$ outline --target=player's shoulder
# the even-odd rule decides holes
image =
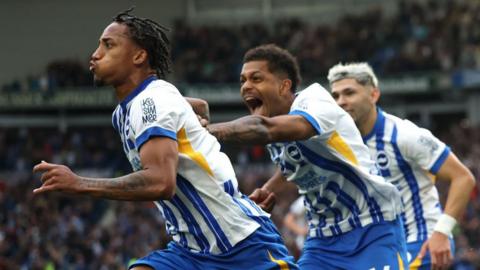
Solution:
[[[182,98],[182,97],[178,89],[172,84],[166,81],[159,79],[153,81],[137,96],[136,101],[137,103],[141,103],[142,101],[147,99],[155,102],[156,103],[170,103],[178,99]]]
[[[414,123],[407,119],[404,119],[389,113],[385,112],[382,111],[383,114],[387,122],[390,122],[396,126],[398,132],[401,133],[410,133],[418,131],[419,127]]]
[[[416,144],[421,142],[427,138],[433,137],[432,133],[427,129],[419,126],[411,121],[407,119],[403,119],[393,115],[389,114],[385,114],[386,121],[391,121],[395,124],[397,132],[396,140],[399,145],[410,148],[415,148]]]
[[[164,80],[158,79],[151,82],[142,93],[143,94],[149,95],[153,93],[153,94],[157,96],[160,95],[172,93],[173,94],[180,94],[179,90],[172,84]],[[157,91],[163,91],[161,92],[155,92]]]
[[[297,92],[296,96],[299,97],[310,97],[308,98],[315,97],[321,97],[330,96],[328,92],[323,86],[318,83],[313,83],[304,89],[298,92]]]
[[[318,83],[313,83],[304,89],[296,93],[296,96],[293,105],[293,107],[299,108],[306,107],[306,104],[316,104],[318,107],[318,102],[322,102],[325,106],[325,103],[336,105],[335,101],[333,99],[328,91],[322,86]]]

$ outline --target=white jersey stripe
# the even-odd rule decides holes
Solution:
[[[193,204],[198,212],[200,213],[211,231],[213,232],[216,240],[219,247],[222,252],[226,252],[233,247],[229,242],[225,234],[220,227],[215,218],[210,211],[199,195],[195,190],[191,183],[180,175],[177,175],[177,186]]]
[[[331,161],[320,156],[309,149],[300,143],[298,143],[299,147],[304,155],[313,163],[317,166],[330,171],[334,171],[338,173],[344,177],[351,182],[360,190],[369,206],[369,210],[373,220],[377,222],[383,221],[383,217],[379,207],[377,203],[373,198],[368,195],[368,191],[366,186],[356,174],[347,165],[337,162]]]
[[[427,240],[427,232],[425,220],[423,216],[423,209],[420,197],[418,183],[409,164],[405,161],[398,147],[397,142],[397,137],[398,131],[396,125],[393,128],[391,143],[394,150],[398,165],[406,180],[411,191],[412,195],[412,202],[414,210],[415,218],[417,225],[418,232],[417,238],[420,240]]]
[[[163,214],[166,220],[167,226],[167,233],[173,237],[179,236],[179,243],[184,246],[188,246],[188,243],[184,233],[177,230],[179,226],[178,222],[175,216],[169,206],[164,202],[160,200],[155,203],[160,205],[158,207]]]
[[[198,245],[202,253],[207,253],[210,249],[210,245],[200,226],[188,208],[181,200],[176,194],[170,201],[180,213],[182,218],[187,223],[188,229],[191,234],[195,238]]]

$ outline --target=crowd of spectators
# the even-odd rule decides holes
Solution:
[[[132,260],[146,254],[147,251],[164,247],[168,240],[159,212],[152,203],[119,202],[55,194],[33,196],[32,190],[39,185],[38,175],[31,175],[32,166],[42,160],[69,165],[81,174],[95,176],[117,176],[130,171],[130,166],[124,157],[118,137],[110,127],[100,128],[72,128],[65,131],[49,128],[0,129],[0,269],[38,269],[47,270],[70,269],[123,269]],[[298,58],[305,81],[323,79],[329,67],[340,61],[369,61],[380,76],[406,72],[449,71],[480,68],[480,28],[474,27],[480,23],[480,3],[476,1],[400,1],[397,14],[387,18],[379,8],[360,15],[346,15],[336,23],[325,25],[311,25],[296,19],[281,20],[268,25],[254,23],[237,26],[193,26],[177,21],[172,32],[172,51],[174,62],[174,81],[193,84],[204,83],[237,83],[243,53],[250,47],[269,42],[277,43],[293,52]],[[9,83],[1,88],[5,91],[49,91],[53,89],[93,85],[85,62],[74,60],[60,60],[48,65],[44,74]],[[477,184],[464,217],[455,233],[456,245],[455,270],[480,269],[480,188]],[[274,170],[263,147],[236,147],[225,145],[224,149],[234,163],[241,190],[246,194],[264,183]],[[475,175],[477,182],[480,177],[480,127],[470,127],[466,121],[436,135],[446,142]],[[272,214],[272,219],[279,228],[288,247],[294,246],[295,239],[284,231],[282,219],[296,195],[294,187],[285,191]]]
[[[73,167],[78,174],[94,176],[117,176],[129,172],[131,168],[121,152],[120,140],[111,127],[97,128],[70,129],[64,132],[54,129],[16,129],[0,130],[0,187],[0,269],[40,269],[44,270],[73,269],[124,269],[128,263],[154,249],[164,248],[169,239],[165,232],[163,220],[153,203],[143,202],[120,202],[57,194],[33,195],[32,190],[40,185],[39,176],[30,174],[32,166],[41,160],[63,163]],[[469,206],[455,233],[456,245],[455,270],[480,269],[480,196],[478,183],[476,190],[472,193]],[[269,162],[268,154],[262,146],[240,147],[224,145],[224,150],[233,161],[241,189],[245,194],[249,194],[255,188],[262,185],[274,171],[273,165]],[[471,127],[463,122],[438,135],[445,141],[476,176],[477,182],[480,177],[480,127]],[[296,190],[293,186],[277,196],[279,200],[272,214],[272,219],[279,228],[287,245],[295,256],[295,238],[283,228],[282,220],[289,208],[290,203],[297,197]]]
[[[480,22],[480,3],[476,1],[431,0],[427,1],[400,0],[398,4],[397,12],[391,16],[385,16],[382,8],[374,7],[362,14],[345,14],[337,21],[330,24],[318,24],[306,23],[300,18],[294,19],[288,18],[276,21],[269,25],[261,23],[249,23],[233,26],[189,25],[183,21],[176,21],[171,33],[174,74],[171,79],[176,83],[196,84],[201,83],[237,83],[242,57],[247,49],[260,44],[275,43],[290,50],[298,59],[306,82],[323,79],[329,68],[340,61],[368,61],[380,76],[385,76],[407,72],[455,71],[459,69],[480,69],[480,30],[477,26]],[[21,90],[53,89],[61,87],[92,86],[92,80],[88,72],[87,61],[71,60],[59,60],[49,65],[43,75],[33,76],[3,85],[4,90],[16,91]]]

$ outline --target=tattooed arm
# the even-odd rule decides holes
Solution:
[[[304,117],[297,115],[284,115],[273,117],[266,117],[254,115],[250,115],[228,122],[213,124],[207,126],[208,131],[221,141],[241,143],[260,144],[266,144],[279,141],[287,141],[304,140],[316,135],[316,131]]]
[[[42,162],[34,167],[33,172],[43,172],[41,178],[42,186],[34,190],[35,194],[44,192],[59,191],[67,193],[82,194],[109,199],[121,200],[144,201],[149,201],[161,199],[170,199],[175,194],[176,180],[176,170],[178,162],[178,155],[177,144],[173,139],[162,137],[156,137],[147,141],[140,149],[140,158],[142,163],[143,169],[139,171],[123,176],[116,178],[90,178],[78,176],[70,170],[67,166]]]

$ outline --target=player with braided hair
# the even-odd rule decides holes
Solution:
[[[228,157],[221,152],[219,142],[202,127],[192,108],[179,92],[175,86],[162,79],[170,70],[170,56],[169,43],[163,27],[151,20],[133,16],[129,10],[116,16],[111,24],[106,27],[100,38],[98,47],[91,57],[90,68],[94,75],[95,81],[114,86],[116,96],[120,103],[115,110],[112,117],[113,126],[120,135],[124,151],[135,172],[116,178],[91,178],[79,176],[63,165],[42,162],[34,167],[34,172],[43,172],[41,178],[42,186],[34,190],[35,194],[54,191],[76,194],[82,194],[109,199],[139,201],[154,201],[166,221],[167,231],[173,238],[165,250],[154,251],[133,263],[130,268],[135,270],[158,269],[297,269],[269,215],[239,191],[235,173]]]

